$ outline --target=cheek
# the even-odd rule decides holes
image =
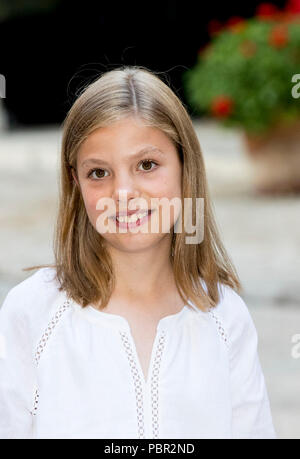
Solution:
[[[86,187],[82,189],[82,195],[87,213],[91,221],[95,222],[96,218],[100,211],[96,209],[97,202],[99,199],[99,191],[97,194],[97,191]]]
[[[162,171],[158,178],[156,185],[152,189],[152,195],[154,191],[155,196],[165,197],[169,199],[176,197],[181,197],[181,170],[174,166],[173,168]]]
[[[168,218],[170,215],[170,222],[172,227],[180,215],[182,208],[182,203],[181,199],[182,195],[181,180],[181,170],[179,167],[175,167],[170,170],[166,170],[160,174],[156,184],[153,187],[150,193],[151,196],[156,197],[161,199],[165,198],[170,201],[173,201],[171,206],[169,208],[168,204],[160,204],[159,215],[159,221],[169,221]],[[178,200],[173,200],[173,198],[179,198]],[[162,230],[162,226],[160,226],[160,233]],[[166,227],[169,227],[168,223]]]

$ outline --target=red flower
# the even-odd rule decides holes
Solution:
[[[244,18],[237,16],[233,16],[227,21],[226,25],[232,32],[237,33],[241,31],[245,26],[246,23]]]
[[[276,48],[281,48],[287,45],[289,39],[288,35],[288,31],[287,27],[282,24],[277,24],[279,25],[274,26],[271,31],[269,37],[269,41],[270,45]]]
[[[207,28],[208,28],[208,32],[211,36],[216,35],[222,30],[223,26],[223,25],[220,21],[216,19],[213,19],[209,21]]]
[[[213,99],[211,106],[211,111],[214,116],[221,118],[225,118],[229,116],[232,112],[233,108],[233,101],[229,96],[223,95],[219,95]]]
[[[300,14],[300,0],[288,0],[288,1],[285,7],[285,11],[289,13],[296,14]]]
[[[256,16],[262,19],[272,19],[278,12],[278,8],[274,5],[271,3],[261,3],[256,9]]]
[[[229,26],[233,26],[242,22],[244,22],[244,18],[243,18],[239,16],[234,16],[230,18],[229,19],[227,22],[228,27]]]

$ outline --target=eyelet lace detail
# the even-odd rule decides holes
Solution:
[[[143,397],[143,390],[141,377],[138,371],[135,359],[133,354],[132,347],[126,332],[120,332],[121,338],[126,351],[130,366],[134,382],[136,397],[138,428],[138,432],[139,438],[145,438],[144,416]],[[151,387],[150,391],[151,395],[152,423],[153,438],[158,438],[159,432],[158,405],[158,396],[159,392],[158,387],[159,375],[161,360],[165,342],[165,331],[163,330],[158,340],[158,344],[155,355],[151,377]]]
[[[38,404],[39,398],[39,394],[37,389],[36,388],[35,394],[33,408],[31,412],[31,415],[34,416],[36,415]]]
[[[139,438],[143,439],[145,438],[144,417],[143,395],[143,391],[141,378],[138,371],[135,360],[133,355],[132,348],[127,335],[126,332],[120,332],[121,338],[127,355],[130,366],[131,372],[133,377],[136,397],[137,418],[138,422],[138,434]]]
[[[212,308],[209,308],[208,312],[210,313],[214,320],[218,328],[218,331],[221,337],[227,346],[229,346],[227,334],[220,320],[217,316],[213,311]]]
[[[67,299],[64,303],[64,304],[59,307],[56,313],[48,325],[42,336],[42,337],[37,347],[37,349],[35,355],[35,359],[37,366],[47,343],[55,327],[58,323],[61,317],[65,311],[69,308],[70,304],[70,299]]]
[[[41,356],[52,333],[55,327],[58,323],[61,317],[65,311],[69,308],[71,303],[70,299],[67,299],[58,309],[54,316],[49,323],[40,340],[37,347],[35,355],[35,361],[37,366],[38,366]],[[34,400],[34,404],[31,413],[34,417],[36,414],[38,406],[39,396],[38,389],[36,389]]]
[[[162,354],[165,342],[165,331],[163,330],[161,335],[159,339],[159,343],[156,352],[151,380],[151,395],[152,417],[152,422],[153,438],[158,438],[159,432],[158,406],[159,405],[158,400],[158,395],[159,393],[158,388],[159,374]]]

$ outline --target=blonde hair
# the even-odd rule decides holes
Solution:
[[[192,198],[194,212],[194,199],[201,197],[204,201],[204,238],[202,242],[194,245],[185,243],[186,232],[175,233],[173,227],[171,260],[176,284],[181,298],[185,303],[190,299],[201,311],[216,305],[220,301],[218,283],[226,284],[240,293],[241,285],[234,267],[221,241],[214,218],[210,200],[203,158],[200,145],[191,120],[183,104],[168,85],[155,73],[141,66],[123,66],[104,73],[93,82],[84,87],[64,120],[61,154],[61,169],[59,207],[56,226],[54,244],[55,263],[24,268],[25,271],[45,267],[54,267],[60,286],[59,290],[64,290],[75,301],[84,307],[92,303],[100,304],[103,309],[109,301],[115,285],[114,271],[111,259],[106,249],[101,243],[102,237],[90,223],[79,188],[75,184],[72,175],[72,168],[76,169],[77,152],[83,141],[97,128],[109,125],[124,118],[137,117],[149,126],[158,128],[170,138],[176,147],[182,163],[182,202],[187,198]],[[203,286],[202,280],[206,283],[206,290]]]

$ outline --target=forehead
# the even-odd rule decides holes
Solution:
[[[142,151],[153,151],[172,152],[176,149],[171,139],[162,131],[155,127],[145,126],[143,123],[129,120],[123,120],[112,125],[95,129],[84,141],[78,151],[78,156],[80,160],[94,154],[100,155],[107,158],[113,155],[124,156],[129,156],[134,155]]]

